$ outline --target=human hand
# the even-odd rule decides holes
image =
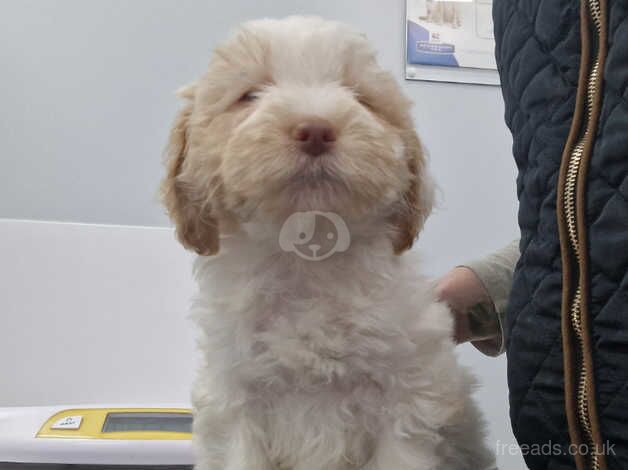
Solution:
[[[481,340],[491,338],[499,331],[499,327],[494,305],[483,284],[474,271],[466,267],[456,267],[439,279],[436,285],[436,295],[438,299],[446,303],[451,309],[454,319],[454,338],[458,344],[469,341]]]

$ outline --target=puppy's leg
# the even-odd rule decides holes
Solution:
[[[255,436],[243,418],[233,431],[232,439],[230,441],[226,456],[224,470],[241,470],[245,469],[256,470],[274,470],[273,466],[269,460],[263,444],[259,438]]]
[[[441,448],[441,452],[443,463],[443,468],[459,470],[497,470],[495,456],[486,443],[486,429],[484,421],[478,408],[472,400],[468,397],[466,405],[457,417],[456,421],[453,425],[444,427],[441,432],[444,439]]]
[[[441,463],[440,458],[437,454],[437,437],[426,432],[423,438],[419,435],[408,436],[395,432],[394,425],[391,424],[378,438],[374,455],[364,468],[364,470],[443,470]]]
[[[217,413],[215,407],[208,407],[196,410],[194,426],[195,470],[276,470],[268,458],[259,428],[240,411],[232,410]]]

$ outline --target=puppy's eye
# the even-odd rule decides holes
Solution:
[[[239,98],[239,102],[245,103],[252,102],[258,99],[259,98],[259,94],[260,93],[255,90],[250,90],[245,93]]]

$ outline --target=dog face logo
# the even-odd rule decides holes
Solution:
[[[284,223],[279,234],[279,244],[282,251],[293,252],[301,258],[312,261],[320,261],[328,258],[338,252],[345,252],[350,246],[350,235],[347,225],[339,215],[329,212],[309,211],[293,213]]]

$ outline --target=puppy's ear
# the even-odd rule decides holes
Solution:
[[[193,173],[193,169],[187,160],[190,119],[193,111],[193,101],[196,90],[196,86],[192,85],[183,88],[178,91],[178,95],[187,100],[185,107],[181,110],[176,118],[170,133],[169,141],[166,150],[166,161],[167,173],[161,185],[161,197],[170,217],[176,225],[176,231],[178,239],[186,248],[191,249],[201,255],[212,255],[217,253],[219,249],[219,234],[218,221],[210,214],[210,206],[204,188],[194,183],[190,177]]]
[[[405,149],[405,155],[409,178],[409,183],[391,218],[391,223],[393,227],[392,240],[394,251],[398,255],[404,251],[410,249],[422,228],[427,218],[431,213],[434,201],[434,186],[426,167],[426,162],[422,147],[416,132],[412,129],[406,129],[402,136]]]

